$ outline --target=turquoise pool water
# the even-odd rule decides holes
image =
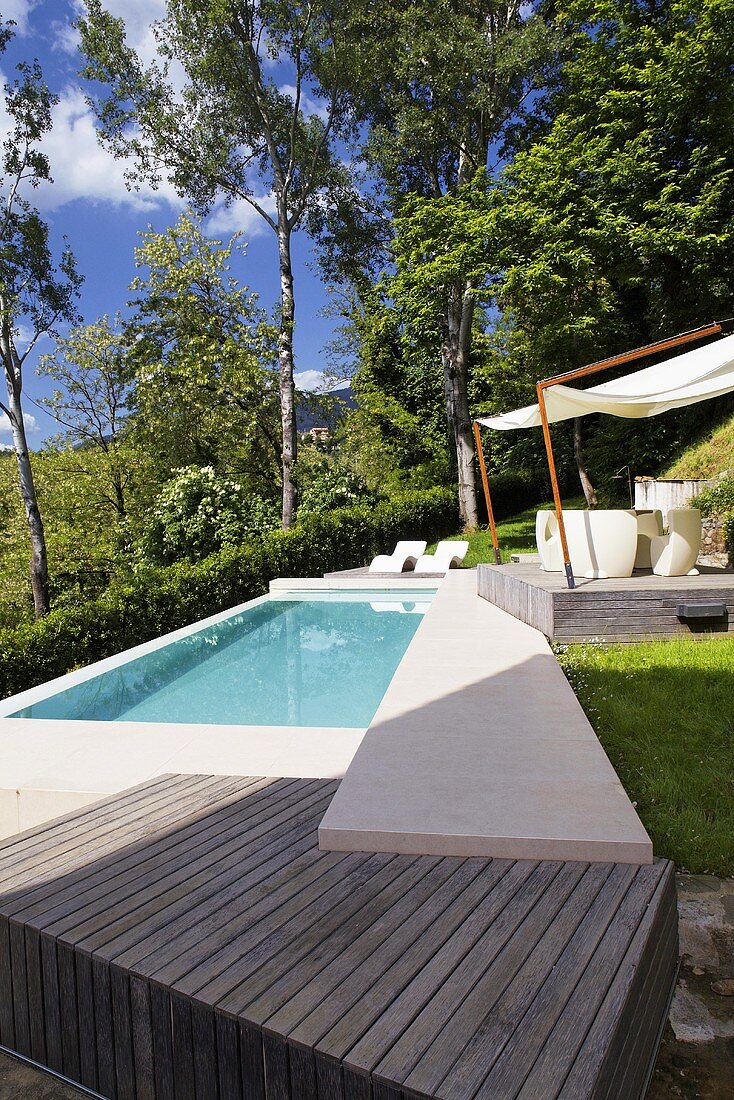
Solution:
[[[332,593],[266,601],[16,711],[12,717],[146,722],[343,727],[368,726],[434,592],[389,592]]]

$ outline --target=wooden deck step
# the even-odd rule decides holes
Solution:
[[[677,951],[674,870],[667,860],[648,865],[319,852],[317,825],[338,784],[331,781],[169,775],[13,839],[0,849],[0,1044],[104,1096],[120,1100],[392,1100],[407,1098],[637,1098],[647,1079],[676,970]]]

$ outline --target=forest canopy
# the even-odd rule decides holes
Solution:
[[[52,177],[41,143],[51,126],[54,96],[32,56],[6,82],[0,230],[0,342],[7,392],[0,405],[12,428],[12,448],[0,455],[0,626],[92,599],[146,570],[199,560],[331,508],[389,501],[410,491],[455,486],[461,523],[470,529],[483,521],[471,431],[471,418],[530,402],[536,379],[734,314],[734,11],[731,0],[575,0],[521,4],[515,0],[376,0],[316,5],[277,0],[168,0],[157,32],[158,60],[138,56],[102,0],[87,0],[78,23],[84,68],[101,142],[127,165],[135,181],[168,182],[186,207],[173,225],[140,233],[127,300],[109,300],[103,316],[88,317],[72,239],[56,252],[31,185]],[[652,476],[733,410],[730,398],[643,424],[593,417],[554,429],[563,486],[576,494],[580,475],[589,505],[625,499],[621,467]],[[313,267],[330,289],[342,328],[319,366],[350,385],[350,400],[298,394],[294,381],[293,333],[309,323],[290,250],[296,233],[307,238]],[[210,235],[207,217],[221,198],[249,203],[268,231],[280,299],[271,311],[232,272],[247,268],[247,239]],[[512,433],[492,445],[490,469],[545,493],[541,433]],[[27,446],[25,372],[33,362],[50,383],[45,407],[59,429],[37,452]],[[6,50],[17,30],[7,21],[0,29],[0,50]],[[34,360],[33,347],[43,334],[51,350]],[[20,332],[34,335],[21,353]]]

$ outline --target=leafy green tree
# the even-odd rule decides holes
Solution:
[[[7,402],[0,401],[0,411],[8,418],[17,464],[19,484],[31,546],[30,572],[35,614],[38,618],[49,612],[49,585],[46,541],[27,440],[23,406],[24,364],[40,338],[61,322],[75,318],[74,300],[81,281],[67,245],[56,265],[48,241],[48,228],[26,197],[28,191],[50,177],[49,163],[38,144],[51,127],[51,110],[56,100],[44,82],[38,61],[19,63],[14,81],[4,83],[4,108],[9,120],[9,133],[2,147],[0,166],[0,353],[7,389]],[[14,34],[10,23],[0,23],[0,56]],[[24,329],[24,349],[19,348],[19,339]]]
[[[545,104],[550,129],[532,147],[519,153],[508,170],[496,227],[504,270],[500,299],[506,321],[513,327],[515,351],[534,378],[541,378],[734,312],[734,84],[730,62],[734,53],[734,23],[729,0],[572,0],[558,7],[569,51],[557,85]],[[617,440],[608,450],[625,455],[625,438],[633,443],[645,434],[667,432],[669,425],[656,420],[650,427],[636,423],[602,428]]]
[[[352,55],[352,85],[359,115],[370,121],[365,156],[380,172],[393,211],[403,216],[403,233],[410,224],[424,233],[423,246],[412,248],[416,264],[415,277],[420,280],[426,252],[436,259],[450,249],[441,235],[447,212],[442,206],[448,196],[459,195],[487,167],[490,153],[501,157],[512,129],[521,121],[528,91],[541,78],[552,51],[553,37],[534,8],[512,0],[434,0],[416,3],[412,0],[356,0],[346,8]],[[434,280],[429,292],[436,306],[431,312],[443,368],[445,409],[458,477],[461,516],[467,525],[476,526],[477,514],[473,442],[468,399],[471,343],[479,289],[460,263],[447,258],[446,264],[433,263]],[[420,217],[416,199],[404,197],[416,195],[426,201]],[[408,256],[403,249],[401,271],[405,275]],[[430,212],[430,203],[439,204],[435,217]]]
[[[338,40],[333,37],[330,8],[286,0],[168,0],[165,18],[156,25],[157,43],[166,63],[145,65],[125,41],[124,23],[106,13],[99,0],[87,0],[87,15],[79,21],[82,48],[89,60],[85,75],[108,85],[109,95],[97,106],[103,137],[116,154],[133,157],[137,174],[155,182],[167,177],[200,210],[207,210],[219,194],[229,201],[249,204],[276,235],[280,281],[280,323],[278,341],[283,507],[283,526],[291,524],[298,498],[293,471],[297,456],[293,346],[295,296],[291,249],[291,236],[322,203],[330,188],[344,186],[345,170],[333,150],[333,137],[343,128],[349,104],[343,90],[344,73]],[[186,76],[181,95],[175,92],[167,69],[174,62]],[[290,82],[277,85],[275,65]],[[309,97],[322,95],[323,108],[313,104]]]
[[[135,468],[135,461],[123,438],[133,393],[133,381],[129,350],[124,341],[121,319],[116,317],[114,327],[106,316],[88,325],[74,329],[69,336],[57,339],[55,353],[41,357],[39,372],[48,376],[61,387],[42,403],[62,427],[61,439],[72,448],[81,472],[85,472],[85,460],[91,449],[99,452],[108,476],[109,490],[106,495],[111,506],[121,519],[127,514],[126,491]]]
[[[134,436],[153,457],[161,478],[166,479],[174,467],[193,464],[238,467],[238,474],[256,484],[263,495],[271,495],[279,477],[281,453],[278,427],[277,334],[258,305],[257,296],[231,276],[230,263],[234,249],[244,250],[236,233],[226,245],[206,237],[195,220],[186,212],[163,233],[145,232],[135,254],[140,275],[132,282],[134,314],[126,326],[126,338],[135,375]]]
[[[374,505],[377,501],[377,495],[370,491],[363,476],[341,461],[339,456],[327,455],[312,446],[301,449],[298,469],[300,498],[299,517],[336,508],[347,508],[359,505]]]
[[[371,489],[383,493],[408,487],[428,487],[450,481],[441,365],[429,334],[422,333],[419,325],[408,327],[399,309],[377,288],[364,297],[364,305],[354,313],[351,323],[357,348],[357,370],[351,383],[357,398],[357,409],[349,415],[341,448],[342,457],[363,476]]]

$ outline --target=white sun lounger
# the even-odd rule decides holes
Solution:
[[[434,554],[423,554],[415,564],[415,573],[444,573],[451,568],[457,568],[465,557],[469,547],[468,541],[453,541],[447,540],[439,543]]]
[[[369,573],[394,573],[398,574],[413,569],[418,558],[424,553],[427,543],[423,541],[401,541],[396,544],[395,550],[389,555],[379,555],[372,560],[369,567]]]

